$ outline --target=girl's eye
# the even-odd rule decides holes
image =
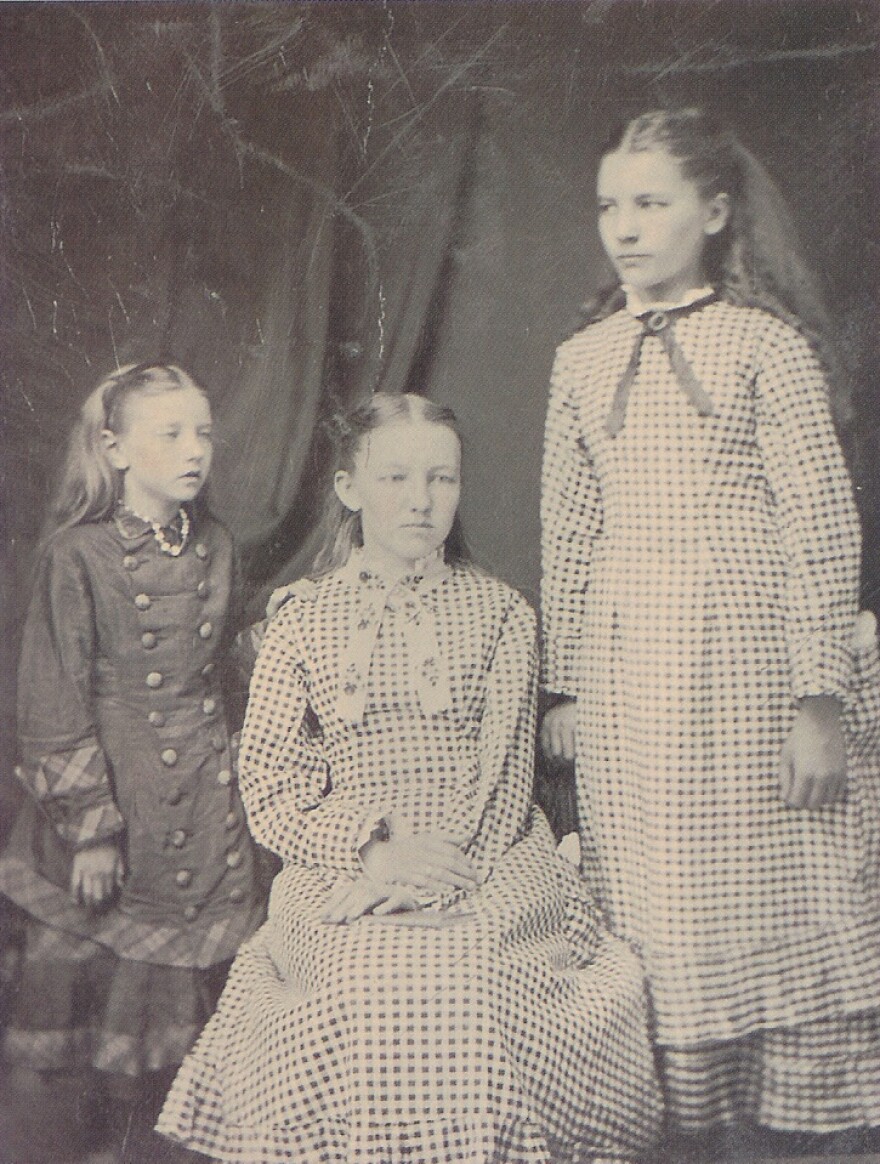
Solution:
[[[200,438],[210,442],[213,440],[213,434],[211,430],[201,430],[198,434]]]
[[[606,212],[612,208],[612,203],[608,202],[599,202],[597,206],[597,211],[600,215]]]
[[[646,198],[638,200],[638,204],[640,207],[651,208],[656,208],[663,207],[669,204],[663,200],[659,199]]]
[[[454,484],[456,480],[454,476],[447,474],[440,474],[436,476],[435,480],[443,484]]]

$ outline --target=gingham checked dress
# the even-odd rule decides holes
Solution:
[[[273,887],[267,924],[237,957],[217,1013],[178,1075],[158,1125],[160,1131],[218,1159],[246,1164],[301,1162],[472,1164],[590,1160],[594,1152],[621,1157],[652,1141],[660,1107],[645,1022],[641,969],[624,944],[601,933],[575,869],[556,855],[547,822],[531,805],[537,655],[533,612],[519,594],[467,566],[446,567],[389,587],[357,563],[357,551],[346,567],[317,581],[313,596],[294,596],[270,624],[255,670],[242,745],[242,789],[254,835],[286,861]],[[361,873],[357,849],[381,817],[392,829],[445,830],[456,836],[484,879],[479,890],[424,902],[420,912],[333,926],[320,916],[334,886]]]
[[[774,1127],[820,1131],[880,1121],[880,783],[877,766],[877,655],[869,643],[855,683],[852,637],[858,587],[859,527],[844,463],[833,431],[822,374],[806,342],[795,330],[766,312],[712,299],[674,320],[675,341],[712,402],[713,415],[700,416],[657,335],[645,335],[620,432],[609,436],[607,418],[643,324],[625,309],[589,325],[559,347],[555,363],[546,433],[543,496],[545,685],[579,701],[578,803],[584,871],[614,928],[644,956],[670,1119],[689,1130],[745,1114]],[[779,792],[779,757],[801,696],[839,695],[848,706],[849,781],[847,802],[815,811],[787,808]]]

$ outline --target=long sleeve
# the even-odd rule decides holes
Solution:
[[[852,667],[852,630],[857,610],[860,550],[860,527],[849,478],[833,426],[823,373],[807,342],[792,329],[774,319],[761,345],[757,378],[757,439],[763,456],[766,475],[774,496],[777,525],[786,558],[786,625],[794,699],[823,694],[843,696],[850,686]]]
[[[241,792],[254,839],[284,859],[356,875],[362,871],[357,851],[367,820],[347,806],[342,796],[328,787],[330,774],[317,724],[309,710],[304,654],[300,647],[294,600],[288,603],[268,625],[255,666],[243,731],[239,761]]]
[[[480,726],[478,745],[482,809],[482,815],[475,846],[481,863],[490,865],[516,841],[526,825],[533,789],[537,678],[536,620],[531,607],[519,594],[513,596],[502,627],[487,679],[486,703]]]
[[[115,803],[107,762],[98,737],[92,698],[92,679],[97,647],[94,610],[88,573],[78,555],[56,542],[44,554],[24,632],[20,666],[18,719],[22,761],[18,771],[19,778],[47,815],[61,839],[75,851],[111,838],[123,831],[124,822]]]
[[[542,560],[543,685],[548,691],[576,696],[580,645],[584,615],[584,595],[589,582],[591,544],[602,527],[602,501],[600,487],[589,454],[581,442],[577,411],[571,392],[571,378],[564,347],[556,354],[545,433],[541,497]]]

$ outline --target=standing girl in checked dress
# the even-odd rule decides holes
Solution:
[[[24,1147],[4,1146],[20,1164],[40,1158],[36,1145],[48,1107],[67,1078],[81,1095],[88,1092],[90,1073],[111,1101],[111,1120],[126,1161],[154,1162],[167,1147],[153,1136],[152,1123],[170,1080],[216,1003],[231,957],[261,921],[252,849],[236,787],[223,706],[223,654],[233,573],[232,541],[223,527],[195,504],[211,464],[211,415],[207,397],[186,373],[170,364],[125,367],[102,382],[86,400],[71,442],[25,628],[19,678],[20,777],[29,795],[0,868],[0,887],[27,915],[23,969],[2,1046],[18,1090],[30,1096],[39,1115]],[[71,1126],[63,1142],[45,1149],[53,1164],[74,1153],[77,1129]]]
[[[878,660],[871,625],[854,638],[859,577],[859,523],[829,411],[828,390],[814,347],[794,313],[807,288],[803,270],[778,224],[778,195],[753,157],[699,111],[651,112],[629,123],[603,153],[598,178],[599,230],[623,284],[557,352],[547,424],[543,492],[545,683],[561,700],[544,722],[543,740],[552,755],[572,756],[576,735],[582,870],[599,893],[612,928],[639,949],[647,969],[655,1033],[671,1125],[685,1133],[742,1119],[784,1130],[827,1132],[880,1123],[880,785],[876,768]]]
[[[625,1157],[652,1142],[658,1119],[658,1100],[646,1030],[639,968],[625,946],[596,929],[589,899],[572,866],[556,854],[548,823],[531,804],[536,686],[535,616],[520,595],[464,562],[457,522],[461,446],[452,413],[419,397],[377,395],[354,415],[342,434],[325,572],[293,594],[269,625],[255,670],[242,741],[242,788],[251,828],[285,862],[273,885],[267,924],[238,956],[216,1014],[177,1076],[158,1129],[219,1160],[248,1164],[403,1164],[535,1164]]]

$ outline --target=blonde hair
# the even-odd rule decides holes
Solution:
[[[404,421],[438,424],[452,431],[461,445],[462,439],[456,416],[451,409],[416,394],[376,393],[344,416],[336,416],[326,425],[335,449],[332,468],[334,474],[341,470],[353,473],[356,458],[364,440],[370,433],[387,424]],[[353,548],[363,544],[360,514],[351,511],[343,505],[333,490],[329,488],[322,518],[323,535],[322,544],[313,562],[312,575],[318,577],[346,563]],[[445,558],[450,563],[470,560],[459,517],[457,513],[445,544]]]
[[[138,363],[124,366],[104,378],[86,399],[71,433],[43,535],[43,544],[63,530],[81,524],[103,521],[112,514],[120,495],[121,473],[112,467],[105,452],[102,436],[104,430],[120,433],[125,432],[127,403],[134,397],[191,388],[203,393],[203,389],[182,369],[171,363]]]

